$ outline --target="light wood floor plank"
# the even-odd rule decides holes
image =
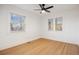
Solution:
[[[18,46],[7,49],[6,49],[2,51],[0,51],[0,54],[3,55],[79,55],[79,47],[77,45],[65,43],[51,40],[40,38],[40,39],[29,42]]]

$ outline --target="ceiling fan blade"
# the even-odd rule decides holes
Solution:
[[[49,9],[54,7],[55,6],[51,6],[44,9]]]
[[[51,12],[49,10],[45,9],[46,12]]]
[[[39,5],[41,8],[42,9],[43,8],[42,4],[39,4]]]

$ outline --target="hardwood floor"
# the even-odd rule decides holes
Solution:
[[[3,55],[79,55],[79,47],[76,45],[65,43],[51,40],[41,38],[41,39],[36,40],[23,44],[12,48],[6,49],[2,51],[0,51],[0,54]]]

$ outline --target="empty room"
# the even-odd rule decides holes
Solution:
[[[79,55],[79,5],[77,4],[0,4],[0,55]]]

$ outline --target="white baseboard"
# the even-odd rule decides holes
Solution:
[[[28,40],[17,42],[5,47],[1,48],[0,49],[0,50],[4,50],[9,48],[17,46],[28,42],[39,39],[41,37],[35,37],[33,38]]]
[[[77,42],[72,42],[67,40],[67,41],[62,40],[54,38],[47,37],[43,37],[43,35],[41,38],[53,40],[61,42],[63,42],[67,43],[74,44],[79,46],[79,43]]]
[[[23,41],[18,42],[11,45],[7,47],[1,48],[0,49],[1,50],[7,49],[12,47],[20,45],[26,43],[30,41],[36,40],[40,38],[48,39],[58,41],[67,43],[74,44],[78,45],[79,47],[79,43],[72,42],[68,41],[61,40],[53,38],[40,36],[41,37],[35,37],[31,39]]]

